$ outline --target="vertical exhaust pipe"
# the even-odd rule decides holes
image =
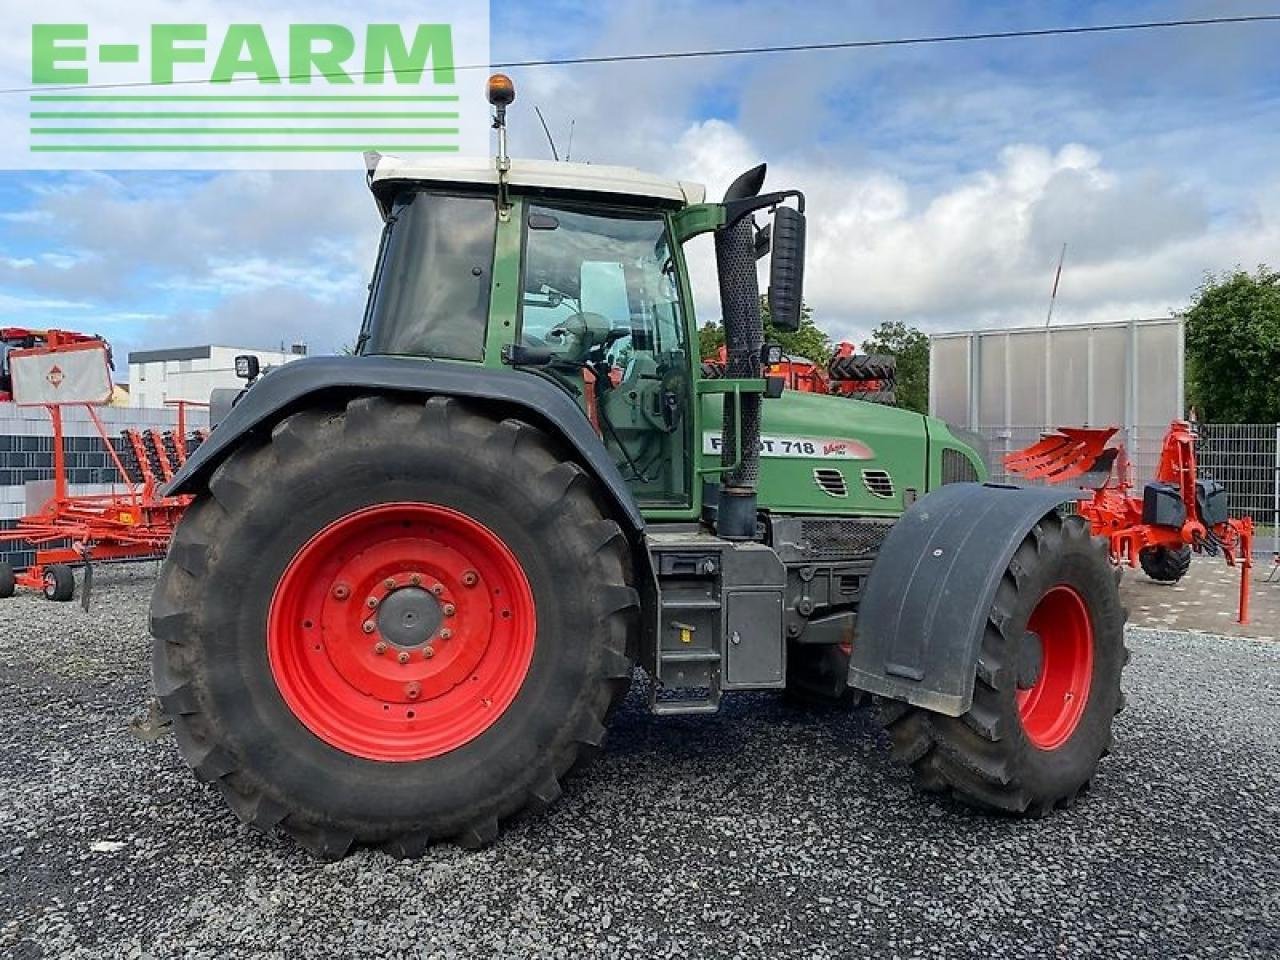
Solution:
[[[757,274],[754,224],[750,216],[715,232],[714,240],[727,355],[726,378],[758,378],[762,376],[761,355],[764,339]],[[722,431],[722,480],[716,516],[716,533],[727,539],[755,539],[756,531],[760,436],[761,395],[725,395]],[[763,164],[739,176],[726,191],[724,203],[758,196],[763,186],[767,166]]]

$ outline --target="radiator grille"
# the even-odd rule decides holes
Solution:
[[[815,559],[834,559],[868,557],[876,555],[891,527],[891,523],[865,520],[827,519],[804,519],[800,525],[800,543],[796,545],[805,556]]]
[[[977,482],[978,478],[977,471],[970,459],[958,450],[945,447],[942,452],[942,485],[961,482]]]

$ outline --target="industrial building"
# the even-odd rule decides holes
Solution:
[[[287,350],[275,351],[212,345],[131,352],[128,358],[130,406],[136,408],[161,407],[167,402],[179,400],[207,403],[212,390],[219,388],[238,388],[244,385],[235,374],[235,356],[252,354],[258,358],[263,371],[298,359],[307,353],[307,345],[299,343]]]

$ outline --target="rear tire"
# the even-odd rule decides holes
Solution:
[[[1050,515],[1042,519],[1022,541],[1002,578],[985,626],[970,710],[961,717],[949,717],[903,703],[883,702],[880,717],[889,733],[896,758],[911,766],[919,786],[927,792],[947,794],[971,806],[1018,815],[1041,816],[1058,807],[1069,807],[1090,785],[1099,761],[1112,747],[1112,722],[1124,703],[1119,681],[1128,656],[1123,637],[1125,612],[1119,600],[1117,571],[1109,564],[1106,541],[1092,538],[1083,518]]]
[[[478,848],[495,839],[501,819],[555,802],[563,775],[601,749],[608,712],[629,688],[636,646],[638,595],[632,584],[629,542],[596,500],[594,483],[577,464],[561,460],[547,435],[516,419],[497,421],[441,396],[417,404],[363,396],[339,409],[296,413],[277,425],[268,440],[246,444],[218,467],[177,528],[152,601],[154,684],[188,763],[201,779],[215,784],[239,819],[266,832],[277,826],[318,856],[336,860],[356,844],[377,844],[397,856],[417,856],[439,838]],[[393,630],[431,607],[432,640],[409,639]],[[481,659],[454,678],[445,670],[474,648]],[[392,592],[413,599],[387,623]],[[527,657],[520,661],[520,623],[528,614]],[[308,694],[320,681],[329,684],[325,697]],[[366,615],[364,597],[382,602]]]
[[[14,596],[16,587],[16,577],[14,569],[12,565],[9,561],[0,561],[0,599],[7,599]]]
[[[1192,560],[1192,551],[1190,545],[1185,545],[1179,549],[1175,550],[1165,547],[1146,548],[1139,552],[1139,562],[1146,575],[1154,581],[1166,583],[1178,583],[1188,571]]]
[[[55,602],[68,602],[74,599],[76,585],[73,570],[70,566],[62,564],[55,564],[46,568],[43,579],[43,594],[46,599]]]

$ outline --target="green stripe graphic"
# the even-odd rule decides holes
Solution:
[[[231,119],[304,119],[308,118],[327,119],[459,119],[457,112],[382,112],[285,111],[263,112],[115,112],[37,111],[30,114],[31,120],[44,119],[198,119],[204,120]]]
[[[272,145],[249,144],[241,145],[213,145],[209,144],[165,145],[148,144],[138,145],[41,144],[30,147],[32,152],[226,152],[351,152],[360,149],[360,145],[302,145],[294,144]],[[401,144],[368,144],[367,148],[381,151],[440,152],[456,153],[459,149],[457,145]]]
[[[79,102],[92,103],[131,102],[353,102],[389,102],[456,103],[460,98],[456,96],[426,95],[298,95],[33,95],[30,99],[34,102]]]
[[[332,135],[353,135],[390,134],[420,136],[457,135],[460,128],[362,127],[313,127],[279,128],[265,127],[210,127],[204,128],[182,127],[79,127],[31,128],[29,132],[35,135],[159,135],[172,136],[188,134],[199,135]]]

